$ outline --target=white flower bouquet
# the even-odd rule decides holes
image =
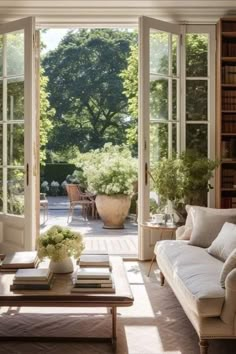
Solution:
[[[44,259],[42,258],[47,257],[56,262],[66,259],[68,257],[74,256],[77,260],[82,252],[84,248],[83,236],[79,233],[74,232],[67,228],[63,228],[59,226],[54,226],[48,230],[45,234],[41,235],[38,239],[38,255],[39,259]]]

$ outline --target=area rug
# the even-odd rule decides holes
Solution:
[[[128,276],[135,300],[133,306],[128,308],[118,308],[117,343],[116,348],[108,343],[70,343],[10,342],[0,342],[0,354],[35,354],[39,353],[52,354],[104,354],[108,353],[129,354],[199,354],[198,338],[191,324],[182,309],[169,286],[160,287],[158,270],[154,266],[150,277],[147,277],[149,262],[125,262]],[[94,309],[89,309],[57,308],[51,309],[3,307],[0,314],[0,335],[23,335],[44,336],[48,335],[65,336],[109,336],[111,332],[111,320],[106,309],[98,309],[97,313],[93,313]],[[209,354],[236,354],[236,341],[230,340],[210,340]]]

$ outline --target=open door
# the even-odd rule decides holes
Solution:
[[[139,259],[145,260],[151,258],[153,253],[153,248],[156,241],[155,232],[148,230],[142,226],[147,222],[150,216],[150,166],[164,156],[171,156],[172,152],[176,152],[180,150],[179,134],[180,114],[179,104],[180,86],[180,25],[173,24],[145,17],[139,18],[139,209],[139,213],[138,217],[139,225]]]
[[[0,103],[1,107],[0,112],[0,178],[1,182],[0,187],[0,252],[7,252],[17,250],[31,250],[35,248],[36,229],[38,224],[36,217],[36,185],[38,176],[36,136],[37,132],[36,126],[35,59],[35,50],[34,46],[35,36],[35,23],[33,17],[20,20],[5,24],[0,27]]]

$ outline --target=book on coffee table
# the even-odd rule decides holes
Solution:
[[[43,281],[47,281],[49,277],[51,274],[51,272],[49,268],[30,268],[28,269],[18,269],[16,272],[14,279],[14,281],[32,281],[38,280]]]
[[[39,260],[37,255],[37,251],[23,251],[21,252],[16,252],[8,254],[5,256],[1,263],[0,270],[4,271],[11,270],[15,270],[21,268],[34,268],[38,266]]]
[[[73,287],[71,290],[72,293],[89,293],[115,293],[115,289],[114,285],[111,287],[90,287],[92,288],[86,287]]]
[[[79,265],[82,267],[110,267],[111,269],[111,263],[108,255],[90,255],[86,254],[88,255],[81,255],[79,261]]]
[[[82,267],[77,270],[77,279],[110,279],[111,277],[111,272],[109,268],[107,267],[100,268],[98,267],[90,267],[92,268],[86,267]]]
[[[16,273],[16,274],[13,280],[13,284],[10,286],[10,290],[47,290],[51,288],[52,287],[52,283],[54,279],[53,273],[48,269],[19,269]]]

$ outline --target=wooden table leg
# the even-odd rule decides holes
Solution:
[[[149,277],[152,267],[153,263],[154,263],[155,257],[157,255],[154,254],[152,258],[151,262],[147,276]]]
[[[116,329],[117,313],[117,307],[115,306],[111,308],[112,320],[112,344],[115,344],[116,342]]]

